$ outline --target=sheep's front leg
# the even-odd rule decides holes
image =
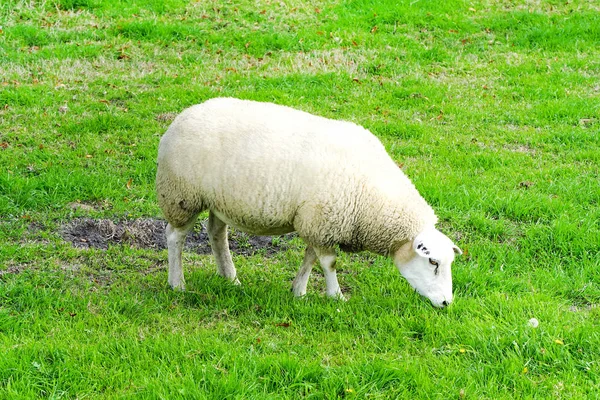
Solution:
[[[216,261],[218,274],[234,282],[234,284],[239,285],[240,283],[236,276],[237,275],[235,267],[233,263],[229,247],[227,233],[227,225],[221,220],[210,210],[208,222],[208,234],[212,251]]]
[[[306,289],[309,277],[317,257],[315,252],[312,246],[308,245],[306,249],[303,262],[301,267],[293,282],[292,286],[292,290],[295,296],[300,297],[306,295]]]
[[[328,297],[337,298],[335,299],[345,300],[340,288],[337,277],[335,265],[336,263],[336,255],[334,249],[324,249],[314,248],[315,251],[321,265],[326,281],[326,292]]]
[[[185,282],[182,265],[182,253],[187,234],[193,228],[195,221],[195,217],[189,223],[181,227],[174,227],[170,222],[166,228],[166,235],[168,250],[168,261],[169,265],[168,274],[168,284],[174,289],[185,290]]]

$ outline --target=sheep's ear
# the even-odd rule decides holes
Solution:
[[[457,246],[446,236],[440,232],[434,229],[421,232],[413,241],[413,249],[419,256],[427,258],[432,257],[432,253],[439,253],[439,248],[446,248],[450,244],[455,254],[460,255],[464,252]]]
[[[427,247],[425,244],[425,239],[424,234],[420,234],[414,239],[413,244],[413,249],[419,256],[427,258],[431,253],[431,252]]]

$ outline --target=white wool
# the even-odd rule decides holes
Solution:
[[[268,235],[295,231],[310,245],[323,248],[340,247],[351,251],[368,250],[381,254],[389,254],[437,222],[437,217],[409,180],[386,152],[380,141],[366,129],[349,122],[331,120],[279,105],[226,98],[216,98],[187,109],[177,117],[162,138],[159,147],[157,181],[158,202],[167,220],[174,227],[187,225],[200,211],[209,209],[224,222],[249,233]]]

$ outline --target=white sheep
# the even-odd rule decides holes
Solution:
[[[295,231],[307,244],[303,262],[292,286],[295,296],[304,296],[312,267],[317,257],[324,272],[328,296],[343,298],[335,271],[335,245],[346,251],[367,250],[391,257],[401,273],[416,290],[439,308],[452,302],[451,262],[462,251],[433,226],[438,221],[432,209],[387,153],[379,140],[367,130],[350,122],[331,120],[275,104],[226,98],[215,98],[189,108],[178,115],[160,141],[156,185],[159,204],[168,222],[167,235],[169,268],[168,281],[173,288],[184,289],[181,255],[186,235],[192,228],[200,211],[209,210],[208,233],[219,274],[238,284],[227,240],[227,224],[254,235],[279,235]]]

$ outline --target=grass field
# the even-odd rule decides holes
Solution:
[[[63,0],[31,1],[3,0],[0,5],[0,399],[59,398],[205,398],[209,399],[324,398],[427,399],[600,398],[600,5],[595,1],[445,1],[303,1]],[[234,256],[242,286],[236,288],[216,276],[213,258],[193,251],[185,252],[188,292],[174,292],[167,287],[166,250],[125,240],[99,248],[65,240],[65,231],[78,221],[109,225],[161,219],[153,188],[158,140],[176,114],[188,106],[219,95],[275,102],[332,118],[354,121],[373,131],[440,216],[440,228],[466,252],[454,265],[455,302],[441,311],[413,292],[388,259],[368,254],[340,255],[340,282],[349,302],[326,300],[323,277],[315,270],[306,299],[293,299],[289,287],[304,254],[298,238],[274,238],[272,244],[283,244],[282,250]]]

